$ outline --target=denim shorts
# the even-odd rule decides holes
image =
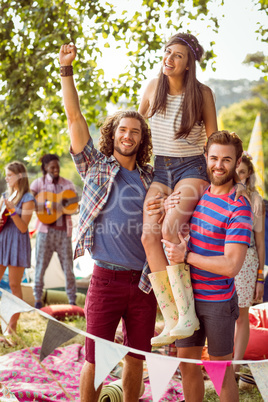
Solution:
[[[206,170],[206,162],[205,157],[202,153],[202,155],[193,156],[189,157],[177,157],[155,156],[154,167],[154,177],[153,181],[161,183],[165,185],[174,190],[175,186],[180,180],[188,178],[195,178],[203,180],[209,182]]]
[[[87,325],[87,332],[103,339],[114,341],[116,330],[122,317],[122,329],[124,341],[124,345],[128,346],[132,348],[147,352],[151,352],[151,339],[154,335],[154,331],[156,315],[156,300],[153,291],[147,294],[140,290],[138,286],[140,280],[141,272],[133,270],[114,270],[100,267],[95,264],[86,298],[85,307],[85,313]],[[90,363],[95,363],[95,341],[86,336],[85,345],[85,359]],[[128,355],[144,361],[144,355],[129,352]]]
[[[195,309],[200,322],[200,329],[194,333],[191,337],[175,341],[175,345],[180,348],[183,347],[204,346],[207,337],[208,349],[209,355],[216,356],[224,356],[233,353],[235,324],[237,319],[239,316],[239,311],[237,294],[235,293],[231,300],[220,302],[213,302],[195,301]]]

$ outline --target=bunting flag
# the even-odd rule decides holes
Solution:
[[[102,339],[79,329],[58,321],[53,317],[42,311],[37,310],[10,293],[0,288],[2,294],[0,314],[5,323],[8,322],[12,315],[16,313],[36,311],[41,315],[49,320],[43,342],[42,358],[46,357],[49,353],[66,340],[70,339],[76,334],[80,334],[95,341],[95,358],[96,362],[95,371],[95,381],[94,383],[96,390],[109,373],[124,356],[129,352],[140,354],[146,357],[148,368],[150,382],[154,401],[158,401],[163,394],[176,369],[182,361],[186,363],[204,365],[214,385],[216,392],[220,394],[226,367],[231,364],[248,364],[264,400],[268,402],[268,384],[266,379],[268,378],[268,360],[256,361],[249,360],[225,361],[203,361],[194,359],[178,358],[150,353],[145,352]],[[0,372],[2,364],[10,357],[6,355],[0,358]]]
[[[11,318],[15,313],[22,312],[29,312],[35,309],[29,305],[22,300],[3,289],[0,288],[2,295],[0,308],[1,324],[2,332],[5,336],[8,324],[9,323]]]
[[[150,382],[153,399],[154,402],[159,401],[163,395],[167,387],[169,382],[174,374],[180,363],[180,360],[177,358],[168,357],[152,353],[146,353],[146,359]]]
[[[96,390],[102,383],[107,376],[111,371],[121,360],[130,350],[125,346],[108,341],[100,338],[95,338],[95,373],[94,386]]]
[[[268,401],[268,362],[267,360],[263,362],[259,362],[255,364],[249,364],[249,367],[257,385],[258,389],[262,396],[264,401]]]
[[[40,355],[40,361],[41,361],[45,358],[64,342],[66,342],[71,339],[75,336],[77,335],[77,333],[71,329],[62,325],[61,323],[53,320],[48,320],[46,331],[43,340]]]
[[[255,121],[250,140],[248,148],[248,152],[252,157],[252,162],[254,166],[255,170],[256,182],[256,187],[261,196],[264,197],[264,159],[262,141],[261,117],[259,112],[255,120]]]
[[[203,364],[210,378],[214,385],[216,391],[219,396],[220,396],[222,385],[224,379],[226,368],[226,367],[231,365],[231,361],[203,361]]]
[[[19,401],[16,397],[5,385],[0,383],[0,401],[3,402],[19,402]]]

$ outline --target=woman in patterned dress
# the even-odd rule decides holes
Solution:
[[[250,247],[248,249],[244,263],[239,273],[235,278],[235,285],[238,296],[239,312],[239,317],[236,323],[234,350],[234,360],[242,360],[244,356],[248,343],[250,330],[249,319],[249,308],[255,300],[256,302],[262,299],[264,292],[264,277],[263,273],[265,258],[265,241],[264,237],[265,223],[265,210],[263,203],[262,214],[254,215],[253,228]],[[237,170],[241,182],[245,184],[247,192],[251,200],[252,208],[254,210],[254,202],[259,202],[259,195],[255,187],[255,173],[252,159],[248,153],[244,151],[241,164]],[[239,365],[234,365],[235,372],[239,371]]]

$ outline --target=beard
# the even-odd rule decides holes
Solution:
[[[223,176],[219,177],[215,177],[213,174],[213,172],[211,169],[207,168],[207,174],[209,179],[212,184],[216,186],[220,186],[224,185],[229,182],[229,181],[234,180],[236,169],[236,167],[235,166],[232,170],[226,171],[226,172]]]
[[[117,144],[119,143],[114,143],[114,150],[118,152],[117,153],[123,156],[132,156],[137,154],[139,150],[140,144],[137,144],[137,146],[131,150],[124,150],[124,151],[119,147],[121,146]]]

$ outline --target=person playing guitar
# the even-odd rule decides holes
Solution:
[[[66,285],[66,291],[70,304],[75,305],[76,301],[76,284],[73,269],[72,246],[71,236],[72,234],[72,222],[70,214],[76,212],[77,208],[77,201],[75,188],[72,182],[60,176],[60,166],[59,157],[55,154],[46,154],[41,159],[41,168],[43,176],[33,181],[30,187],[32,194],[36,197],[37,205],[37,226],[36,249],[35,281],[34,285],[35,307],[42,308],[42,298],[44,282],[44,275],[52,257],[53,252],[57,252],[61,265],[65,275]],[[64,210],[64,204],[56,203],[62,194],[67,194],[74,198],[74,203],[70,205],[71,211]]]

